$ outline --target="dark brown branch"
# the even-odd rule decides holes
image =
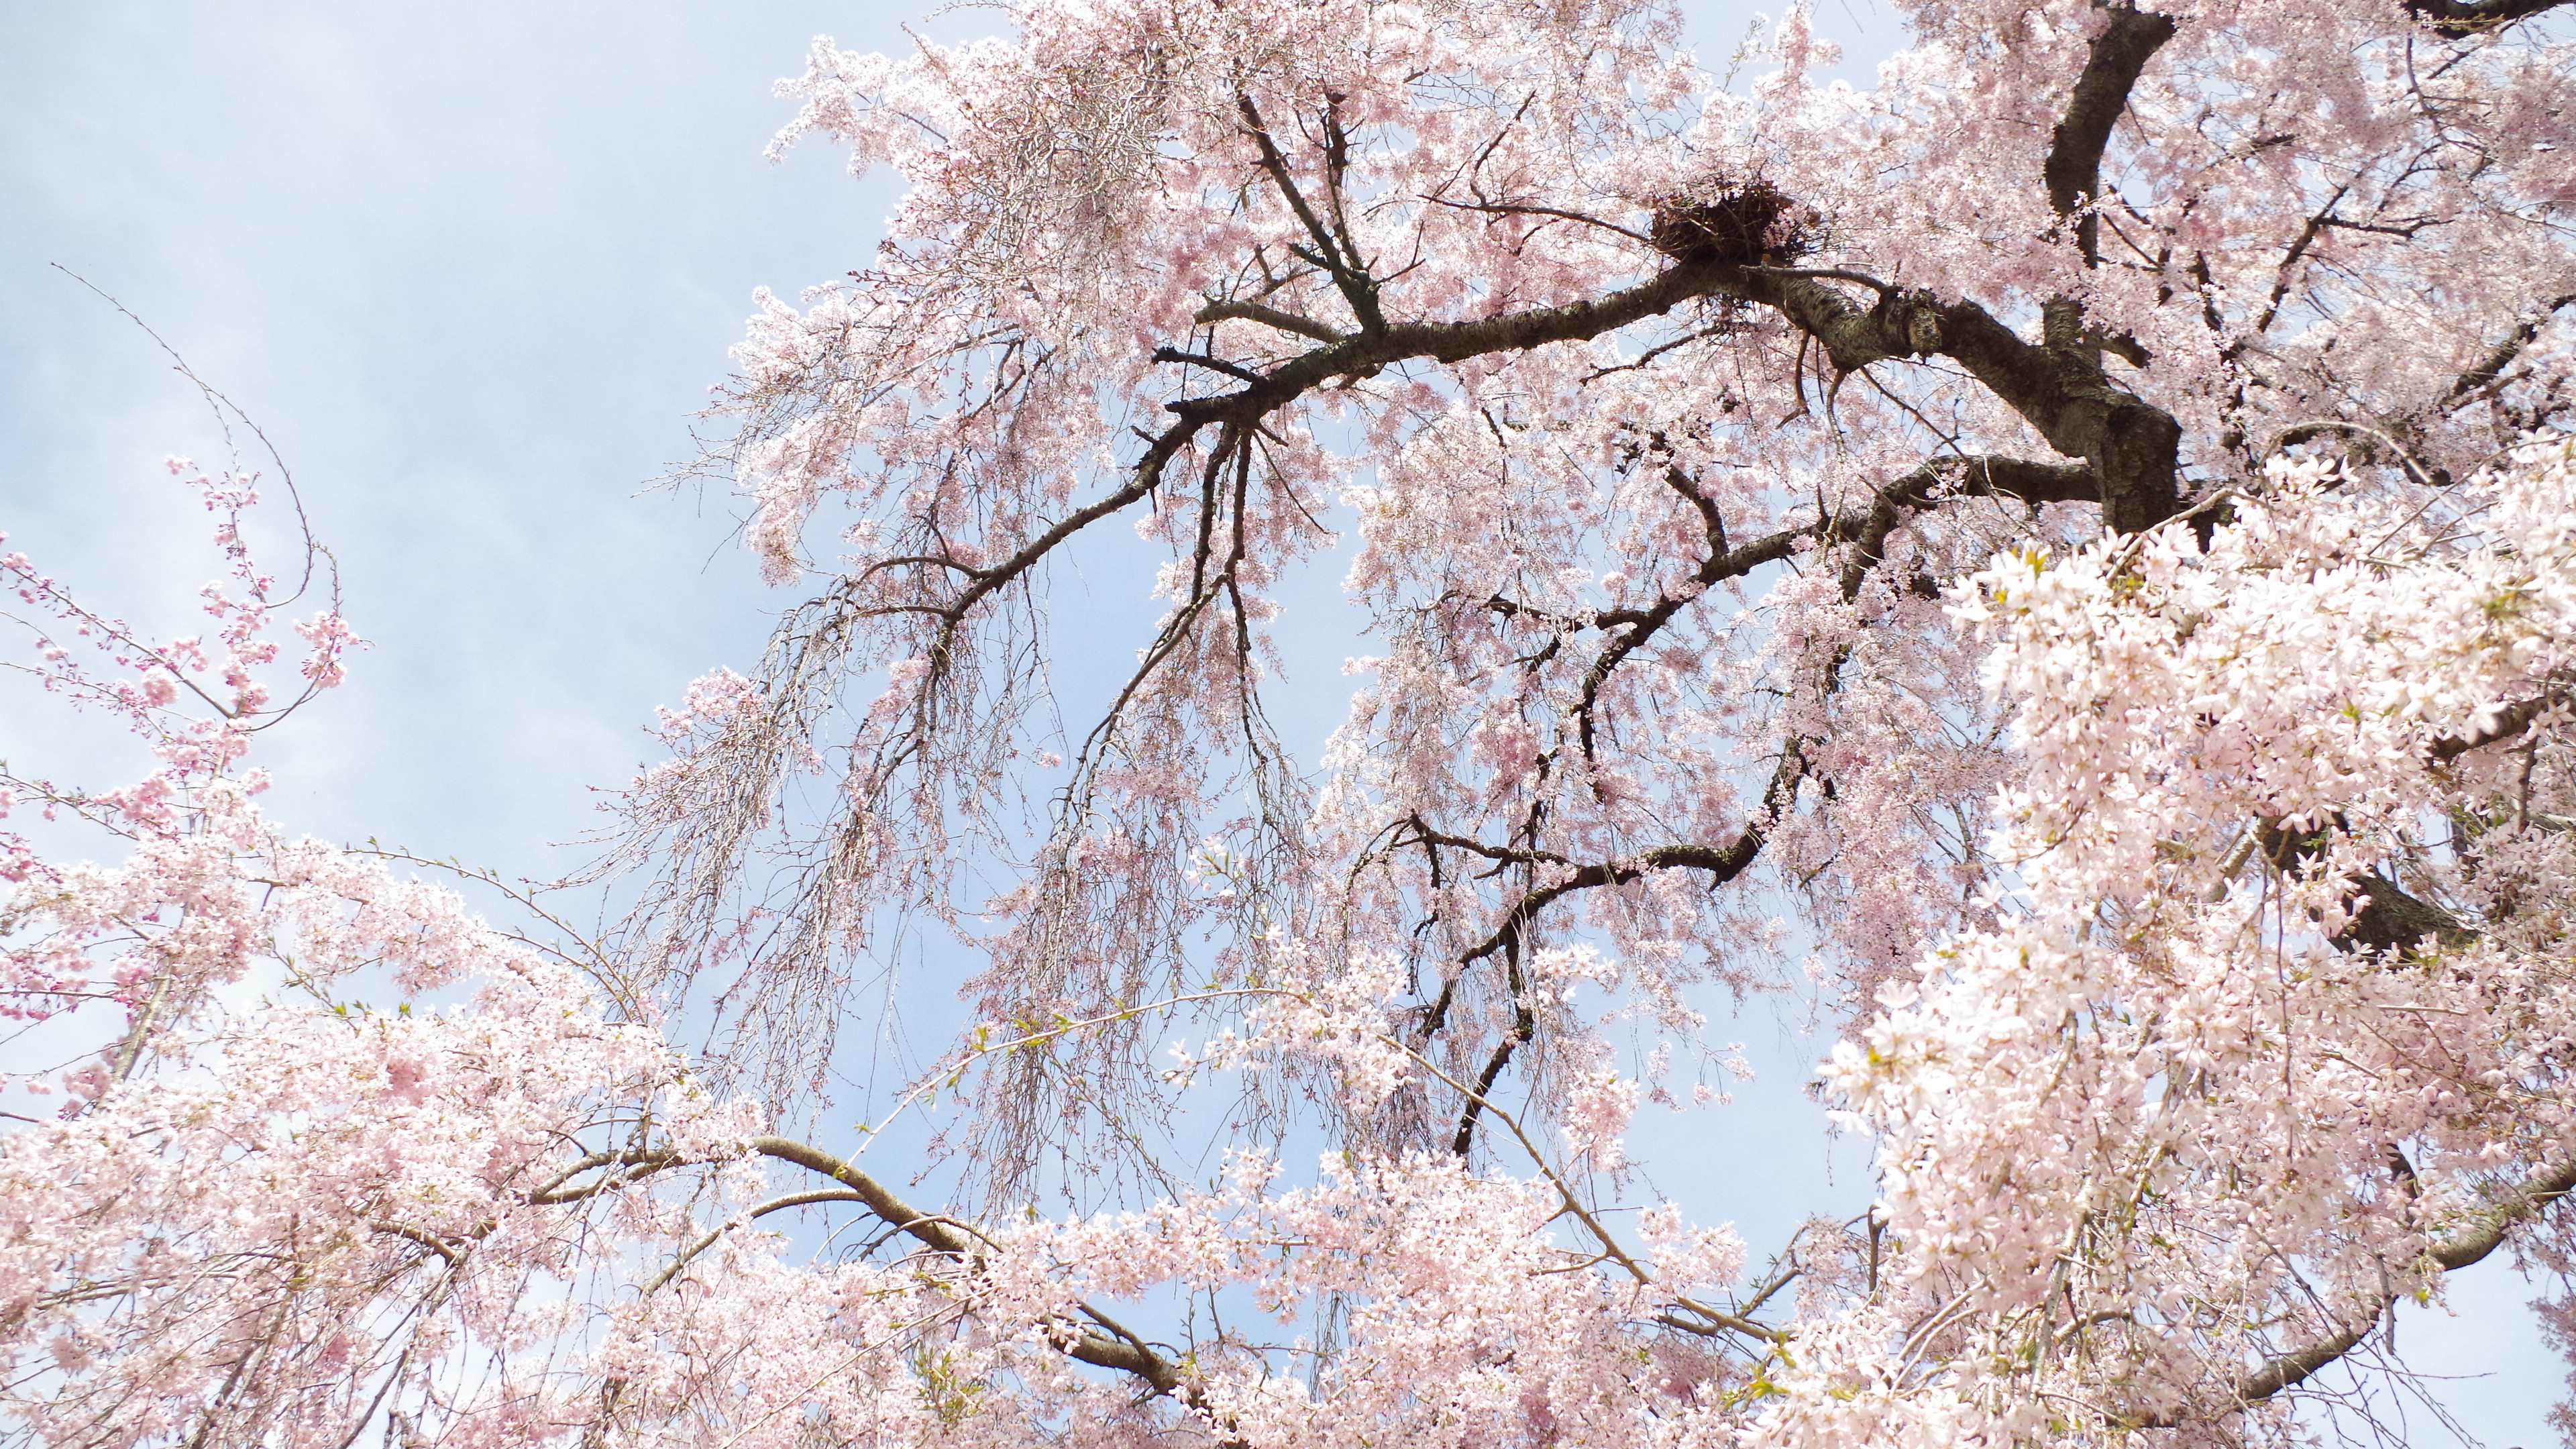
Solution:
[[[1201,425],[1221,421],[1252,422],[1333,378],[1370,375],[1388,366],[1418,358],[1450,363],[1498,351],[1524,350],[1558,342],[1591,339],[1687,302],[1723,292],[1730,269],[1707,264],[1673,266],[1644,282],[1597,298],[1466,321],[1389,324],[1371,334],[1347,337],[1287,361],[1241,392],[1169,402],[1165,407],[1187,423]]]
[[[1484,1066],[1452,1140],[1452,1152],[1464,1156],[1470,1146],[1482,1101],[1522,1045],[1535,1035],[1535,1023],[1519,996],[1517,954],[1530,921],[1545,907],[1573,892],[1630,882],[1653,869],[1698,868],[1711,870],[1713,887],[1736,878],[1759,855],[1768,823],[1783,810],[1808,765],[1793,739],[1765,792],[1762,814],[1728,847],[1663,846],[1623,861],[1573,866],[1556,852],[1500,846],[1437,832],[1418,819],[1410,823],[1420,843],[1461,849],[1506,864],[1556,867],[1561,878],[1523,893],[1491,936],[1465,953],[1417,1032],[1425,1040],[1440,1029],[1463,972],[1477,961],[1501,951],[1511,965],[1515,1023]],[[1805,539],[1855,544],[1840,581],[1844,598],[1854,598],[1904,510],[1927,503],[1944,488],[1957,492],[2008,495],[2031,502],[2087,500],[2099,491],[2088,468],[2004,458],[1960,457],[1930,461],[1879,492],[1869,510],[1778,533],[1739,548],[1725,549],[1723,526],[1713,506],[1676,473],[1666,480],[1702,511],[1713,549],[1693,578],[1701,588],[1788,555]],[[1698,594],[1668,595],[1647,610],[1606,612],[1595,620],[1606,627],[1625,627],[1589,668],[1576,714],[1583,750],[1592,754],[1594,704],[1611,671]]]
[[[2555,297],[2536,315],[2520,323],[2507,338],[2471,368],[2460,375],[2445,395],[2445,403],[2468,400],[2495,385],[2520,351],[2535,339],[2543,326],[2559,311],[2576,303],[2576,292]]]
[[[1244,367],[1206,354],[1192,353],[1166,346],[1157,347],[1151,355],[1155,362],[1199,367],[1218,372],[1241,381],[1259,383],[1263,375]]]
[[[2428,752],[2433,763],[2447,763],[2468,752],[2512,738],[2520,734],[2546,711],[2562,701],[2559,694],[2551,691],[2503,706],[2484,728],[2465,736],[2443,736],[2435,741]]]
[[[1866,309],[1820,280],[1776,269],[1688,261],[1602,297],[1467,321],[1394,323],[1367,335],[1348,337],[1288,360],[1237,392],[1165,404],[1185,423],[1252,422],[1332,378],[1368,375],[1406,360],[1460,361],[1474,356],[1594,338],[1701,297],[1730,296],[1768,306],[1820,344],[1837,370],[1848,373],[1884,361],[1932,355],[1951,357],[2036,428],[2064,457],[2085,459],[2099,480],[2106,522],[2117,531],[2137,532],[2173,515],[2180,505],[2174,474],[2180,427],[2170,415],[2111,384],[2085,358],[2082,338],[2057,346],[2026,342],[1972,301],[1944,302],[1930,293],[1890,291]],[[1180,445],[1168,432],[1155,442],[1163,458]],[[1140,461],[1138,474],[1159,473],[1159,459]],[[978,597],[996,584],[988,577],[967,592]]]
[[[1205,325],[1224,320],[1247,320],[1307,337],[1329,345],[1343,343],[1347,336],[1322,323],[1255,302],[1245,301],[1216,301],[1201,308],[1192,316],[1195,323]]]
[[[2365,948],[2386,951],[2412,950],[2428,935],[2445,947],[2457,948],[2473,942],[2477,935],[2448,910],[2410,894],[2374,870],[2354,877],[2351,882],[2357,907],[2345,928],[2331,943],[2343,949]]]
[[[2034,506],[2046,503],[2098,501],[2101,488],[2100,478],[2087,466],[2026,460],[2002,456],[1974,455],[1933,459],[1899,479],[1880,495],[1904,507],[1918,507],[1944,485],[1957,495],[2007,497]]]
[[[1230,464],[1235,478],[1228,551],[1216,570],[1214,584],[1231,587],[1244,558],[1247,544],[1243,525],[1244,494],[1249,482],[1251,443],[1244,431],[1228,425],[1208,453],[1202,480],[1198,535],[1193,548],[1191,588],[1187,600],[1173,614],[1141,656],[1138,665],[1086,737],[1078,756],[1086,773],[1138,694],[1187,637],[1194,623],[1220,598],[1209,577],[1208,566],[1214,559],[1212,543],[1218,508],[1218,487]]]
[[[2428,935],[2445,947],[2456,948],[2472,942],[2477,934],[2448,909],[2414,896],[2376,870],[2355,873],[2344,881],[2347,899],[2354,903],[2351,919],[2330,943],[2345,950],[2411,951]],[[2469,735],[2439,737],[2426,752],[2432,764],[2443,765],[2469,752],[2516,738],[2562,700],[2554,690],[2501,707],[2484,727]],[[2330,833],[2342,827],[2340,816],[2308,832],[2293,834],[2274,820],[2258,821],[2255,840],[2271,864],[2284,870],[2295,870],[2324,854]]]
[[[2445,947],[2457,948],[2475,940],[2475,934],[2448,910],[2410,894],[2375,870],[2352,873],[2341,882],[2341,892],[2351,914],[2344,927],[2329,940],[2338,950],[2412,951],[2428,935]],[[2281,870],[2294,872],[2325,855],[2332,835],[2344,827],[2339,814],[2320,826],[2297,834],[2283,827],[2276,818],[2257,822],[2255,840],[2266,860]]]
[[[2496,31],[2512,23],[2540,15],[2563,4],[2566,0],[2408,0],[2407,9],[2437,34],[2452,39],[2464,39]]]
[[[1710,550],[1683,590],[1663,596],[1643,611],[1613,611],[1597,617],[1603,627],[1625,627],[1625,632],[1609,642],[1588,668],[1576,708],[1579,747],[1587,761],[1595,756],[1596,703],[1611,674],[1642,645],[1689,604],[1719,582],[1740,577],[1758,567],[1788,557],[1802,538],[1813,535],[1814,529],[1785,530],[1740,548],[1728,549],[1723,521],[1716,506],[1678,468],[1666,467],[1666,483],[1700,513]]]
[[[1653,848],[1619,862],[1588,864],[1571,868],[1561,879],[1523,893],[1494,933],[1458,958],[1460,970],[1450,977],[1416,1029],[1417,1041],[1426,1041],[1442,1029],[1458,983],[1469,965],[1517,944],[1529,921],[1549,904],[1574,892],[1635,881],[1652,869],[1706,869],[1712,872],[1712,887],[1732,880],[1748,867],[1761,849],[1763,827],[1757,820],[1731,845],[1721,848],[1674,845]],[[1565,858],[1552,852],[1491,846],[1475,840],[1435,832],[1415,820],[1418,841],[1426,845],[1456,848],[1503,862],[1567,866]],[[1766,812],[1785,803],[1784,775],[1776,770],[1771,789],[1765,792]],[[1793,747],[1781,770],[1795,761],[1798,775],[1804,772],[1804,759]],[[1793,786],[1796,773],[1785,776]]]
[[[2103,375],[2080,328],[2038,344],[2025,341],[1973,301],[1945,302],[1929,292],[1891,293],[1865,309],[1841,292],[1812,280],[1736,267],[1721,280],[1726,292],[1772,308],[1822,346],[1836,370],[1849,373],[1886,360],[1935,355],[1952,358],[2039,432],[2063,457],[2084,459],[2098,478],[2106,525],[2133,534],[2170,518],[2181,507],[2176,474],[2181,427],[2171,415],[2114,385]]]
[[[2337,187],[2318,211],[2308,217],[2275,268],[2275,276],[2264,307],[2246,336],[2241,337],[2224,349],[2222,355],[2230,361],[2237,359],[2252,345],[2256,335],[2268,331],[2294,284],[2295,269],[2326,228],[2333,210],[2350,191],[2348,182]]]
[[[843,1158],[788,1138],[764,1136],[750,1140],[749,1151],[806,1169],[845,1185],[880,1219],[938,1253],[968,1262],[975,1256],[966,1239],[943,1218],[919,1212],[903,1202],[892,1191]]]
[[[1524,892],[1495,933],[1459,957],[1462,967],[1482,959],[1518,940],[1522,930],[1538,911],[1562,897],[1583,890],[1630,883],[1652,871],[1674,869],[1703,869],[1712,873],[1712,885],[1726,883],[1742,873],[1758,854],[1768,827],[1757,822],[1747,826],[1734,843],[1718,848],[1683,845],[1659,846],[1616,863],[1590,864],[1575,869],[1565,879]]]
[[[2088,58],[2054,132],[2042,172],[2054,211],[2061,218],[2074,216],[2079,208],[2100,194],[2100,163],[2114,125],[2148,59],[2177,33],[2175,24],[2169,17],[2137,9],[2124,0],[2102,7],[2110,13],[2106,25],[2091,43]],[[2088,212],[2075,221],[2079,247],[2088,265],[2099,265],[2098,219]]]
[[[1066,540],[1093,523],[1113,515],[1152,493],[1160,485],[1166,464],[1198,433],[1205,421],[1184,419],[1154,437],[1123,487],[1068,516],[1005,559],[974,572],[970,585],[944,606],[907,606],[901,611],[933,613],[943,622],[930,654],[934,673],[945,673],[955,632],[978,603],[1029,571]]]
[[[1927,506],[1945,491],[1955,495],[2009,497],[2033,507],[2044,503],[2090,501],[2100,498],[2100,479],[2091,468],[1992,456],[1953,456],[1929,460],[1878,491],[1868,512],[1834,518],[1821,534],[1825,539],[1853,544],[1839,579],[1840,596],[1847,602],[1856,599],[1869,571],[1881,561],[1887,538],[1907,514]]]
[[[1160,482],[1163,466],[1195,432],[1195,428],[1176,427],[1161,434],[1136,467],[1130,484],[1065,518],[1001,563],[986,568],[969,588],[943,610],[951,619],[961,619],[976,603],[1022,573],[1073,534],[1147,496]]]
[[[1759,856],[1769,824],[1784,810],[1809,767],[1799,740],[1791,740],[1766,790],[1760,814],[1727,847],[1663,846],[1620,861],[1575,866],[1559,853],[1497,845],[1436,831],[1418,818],[1408,822],[1416,840],[1428,847],[1453,847],[1508,865],[1552,868],[1559,878],[1523,893],[1491,936],[1464,953],[1416,1032],[1425,1041],[1442,1027],[1460,978],[1478,961],[1501,951],[1509,964],[1515,1011],[1513,1027],[1489,1056],[1453,1136],[1452,1152],[1465,1156],[1485,1098],[1519,1049],[1535,1035],[1535,1022],[1521,996],[1517,958],[1529,924],[1544,908],[1574,892],[1632,882],[1653,869],[1709,869],[1713,887],[1735,879]],[[1904,511],[1928,503],[1941,491],[2018,497],[2026,502],[2081,501],[2098,495],[2097,476],[2088,468],[1991,457],[1954,457],[1929,461],[1878,492],[1869,510],[1778,533],[1735,549],[1725,549],[1723,526],[1714,507],[1675,473],[1666,481],[1701,509],[1713,547],[1694,578],[1702,588],[1790,554],[1800,541],[1850,542],[1855,546],[1840,578],[1843,597],[1854,598]],[[1591,754],[1594,703],[1610,672],[1692,599],[1693,595],[1668,595],[1648,610],[1604,612],[1595,622],[1627,631],[1609,644],[1587,672],[1577,725],[1586,755]]]
[[[1366,273],[1364,262],[1330,231],[1309,205],[1250,95],[1237,93],[1237,108],[1259,151],[1262,166],[1316,245],[1310,255],[1300,248],[1292,248],[1326,270],[1351,309],[1363,335],[1381,334],[1386,326],[1378,301],[1376,280]]]
[[[1702,512],[1712,544],[1711,554],[1691,577],[1692,588],[1664,596],[1646,609],[1603,611],[1593,621],[1603,628],[1624,627],[1628,630],[1604,648],[1588,672],[1576,707],[1580,745],[1587,759],[1594,755],[1596,701],[1612,672],[1685,607],[1716,584],[1792,555],[1801,541],[1854,543],[1840,582],[1844,599],[1855,598],[1866,572],[1878,562],[1887,537],[1906,512],[1926,506],[1944,490],[1960,494],[2013,497],[2029,504],[2099,499],[2099,478],[2088,466],[2041,463],[2005,457],[1951,457],[1930,461],[1878,491],[1869,510],[1824,519],[1814,525],[1783,531],[1731,550],[1724,548],[1724,531],[1713,506],[1680,478],[1667,480]]]
[[[1653,870],[1702,869],[1712,873],[1712,887],[1735,879],[1757,858],[1772,820],[1786,808],[1797,781],[1804,776],[1808,763],[1795,740],[1785,749],[1756,816],[1730,845],[1715,847],[1680,844],[1655,847],[1615,862],[1587,864],[1573,869],[1557,881],[1526,891],[1514,904],[1494,933],[1458,958],[1461,969],[1517,943],[1527,923],[1546,906],[1573,892],[1633,882]]]
[[[979,1260],[963,1234],[946,1217],[919,1212],[848,1160],[791,1139],[759,1136],[747,1144],[750,1151],[806,1169],[840,1183],[882,1221],[938,1253],[972,1266]],[[1155,1394],[1172,1396],[1196,1409],[1205,1409],[1198,1386],[1171,1361],[1122,1328],[1116,1337],[1090,1330],[1071,1335],[1057,1347],[1068,1356],[1089,1365],[1129,1373],[1147,1384]],[[758,1210],[763,1212],[808,1201],[843,1200],[840,1193],[817,1193],[773,1201]],[[1097,1322],[1116,1328],[1104,1317],[1085,1305],[1081,1311]]]
[[[1506,985],[1514,1006],[1512,1026],[1492,1052],[1468,1097],[1450,1147],[1453,1155],[1463,1159],[1470,1151],[1479,1117],[1484,1110],[1494,1086],[1519,1049],[1535,1037],[1537,1028],[1536,1016],[1528,998],[1528,987],[1519,963],[1518,938],[1505,951],[1508,965]]]
[[[2466,944],[2475,935],[2446,910],[2407,894],[2375,871],[2352,876],[2350,886],[2367,899],[2333,943],[2342,948],[2408,949],[2430,935],[2448,947]],[[2426,1255],[2446,1272],[2463,1270],[2492,1255],[2516,1226],[2576,1190],[2576,1156],[2535,1172],[2492,1208],[2469,1219]],[[2358,1347],[2395,1303],[2395,1295],[2385,1295],[2362,1322],[2346,1324],[2312,1345],[2267,1359],[2235,1387],[2237,1406],[2256,1405],[2300,1384]],[[2512,707],[2477,737],[2443,740],[2433,752],[2441,760],[2516,734],[2553,701],[2544,696]],[[2258,827],[2257,841],[2272,863],[2287,870],[2322,852],[2325,830],[2297,837],[2268,820]],[[2410,1197],[2417,1191],[2413,1166],[2393,1147],[2389,1156]],[[2131,1427],[2175,1427],[2179,1421],[2169,1415],[2133,1421]]]
[[[1476,962],[1500,950],[1510,964],[1508,985],[1515,999],[1515,1027],[1489,1059],[1461,1117],[1451,1150],[1464,1157],[1484,1102],[1518,1048],[1535,1035],[1535,1022],[1524,999],[1517,957],[1529,924],[1545,907],[1573,892],[1633,882],[1653,870],[1708,869],[1712,888],[1735,879],[1758,858],[1771,824],[1784,809],[1807,766],[1797,741],[1791,741],[1765,793],[1761,811],[1730,845],[1720,848],[1683,845],[1659,846],[1618,862],[1590,864],[1573,869],[1560,880],[1523,892],[1492,935],[1458,958],[1458,973],[1449,981],[1419,1034],[1426,1038],[1438,1029],[1459,977]]]
[[[1457,849],[1505,864],[1570,864],[1566,857],[1551,851],[1491,845],[1476,839],[1458,836],[1435,830],[1417,815],[1404,820],[1402,827],[1413,832],[1409,840],[1400,840],[1399,844],[1419,843]]]

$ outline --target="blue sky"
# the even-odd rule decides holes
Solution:
[[[561,872],[597,798],[651,752],[641,726],[693,676],[720,662],[747,668],[779,603],[730,541],[731,501],[645,489],[692,449],[687,418],[721,376],[756,285],[786,294],[863,262],[895,195],[885,178],[854,182],[829,150],[809,145],[775,168],[759,152],[790,111],[769,93],[819,31],[855,48],[898,49],[907,19],[942,39],[988,30],[994,14],[797,1],[424,5],[208,0],[183,5],[23,0],[0,10],[0,527],[51,571],[138,620],[178,620],[214,565],[161,457],[219,454],[201,405],[143,336],[49,263],[73,268],[138,312],[258,419],[292,464],[317,527],[341,558],[351,619],[374,643],[344,689],[272,742],[273,812],[294,827],[334,839],[378,838],[528,876]],[[2459,1280],[2460,1320],[2410,1313],[2400,1334],[2426,1370],[2496,1375],[2441,1394],[2490,1444],[2540,1446],[2559,1375],[2500,1263]],[[1825,1166],[1791,1074],[1777,1072],[1736,1111],[1640,1149],[1647,1160],[1685,1163],[1667,1189],[1747,1225],[1787,1211]],[[104,784],[118,745],[0,695],[0,757]],[[1749,6],[1705,4],[1692,11],[1702,55],[1721,60],[1742,34]],[[1820,23],[1848,39],[1857,13],[1826,0]],[[1095,579],[1088,592],[1124,618],[1139,604]],[[1831,1197],[1867,1191],[1849,1151]],[[1863,66],[1885,50],[1883,34],[1851,48]]]

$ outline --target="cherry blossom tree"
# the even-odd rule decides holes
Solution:
[[[228,567],[205,638],[148,639],[7,555],[36,680],[151,744],[158,769],[123,790],[1,779],[27,831],[0,838],[7,1010],[72,1060],[18,1077],[0,1159],[0,1405],[34,1444],[1643,1444],[2239,1443],[2370,1436],[2397,1380],[2393,1309],[2495,1258],[2566,1272],[2576,1171],[2575,248],[2576,57],[2551,0],[1904,4],[1912,41],[1865,91],[1813,78],[1835,51],[1795,9],[1712,78],[1653,3],[1019,2],[1005,38],[885,59],[816,43],[782,145],[823,137],[911,185],[875,263],[753,318],[704,468],[741,494],[759,567],[797,595],[756,668],[702,677],[657,726],[669,753],[626,789],[602,865],[624,913],[598,930],[523,892],[495,925],[411,861],[295,838],[258,809],[257,730],[339,678],[350,627],[262,573],[235,522],[265,482],[176,467],[213,510]],[[1640,1103],[1704,1100],[1726,1068],[1706,1014],[1726,999],[1822,1001],[1836,1036],[1819,1086],[1878,1155],[1869,1212],[1747,1245],[1713,1203],[1640,1201],[1622,1140]],[[869,970],[931,941],[974,966],[958,1039],[878,1112],[944,1112],[923,1159],[867,1159],[833,1068]],[[1326,568],[1369,624],[1345,725],[1307,759],[1271,723],[1299,578]],[[1132,668],[1107,682],[1050,671],[1066,563],[1137,556],[1158,558]],[[57,829],[81,821],[122,860],[80,865]]]

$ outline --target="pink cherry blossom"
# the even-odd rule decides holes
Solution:
[[[253,559],[254,477],[173,463],[215,520],[204,636],[153,641],[8,553],[24,669],[152,745],[155,772],[114,788],[0,776],[0,811],[95,827],[106,865],[35,833],[0,833],[0,1009],[79,1050],[12,1078],[0,1157],[0,1412],[33,1444],[602,1445],[1882,1446],[2300,1443],[2367,1435],[2390,1400],[2395,1306],[2506,1257],[2567,1272],[2576,1166],[2575,749],[2575,73],[2553,0],[2308,0],[2273,6],[1905,0],[1910,42],[1865,89],[1830,80],[1832,16],[1793,9],[1727,80],[1704,72],[1659,4],[1013,0],[1004,36],[884,58],[815,43],[778,145],[828,141],[908,188],[874,261],[791,302],[763,292],[716,406],[756,568],[796,593],[761,659],[684,685],[594,874],[630,912],[594,929],[500,880],[496,921],[404,859],[297,838],[261,810],[257,730],[341,681],[358,636]],[[1740,1072],[1710,1013],[1783,1004],[1835,1034],[1818,1086],[1877,1155],[1869,1210],[1748,1244],[1722,1202],[1665,1202],[1637,1122]],[[1275,721],[1319,568],[1367,622],[1342,725],[1310,760]],[[971,1026],[873,1097],[842,1090],[888,968],[907,993],[954,987]],[[1158,613],[1107,678],[1064,665],[1076,574]]]

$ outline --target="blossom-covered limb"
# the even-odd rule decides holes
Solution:
[[[2099,6],[2105,15],[2101,30],[2089,43],[2087,57],[2054,128],[2042,172],[2051,206],[2060,218],[2073,218],[2078,245],[2088,265],[2100,265],[2099,217],[2078,210],[2099,198],[2101,160],[2112,131],[2149,59],[2178,32],[2174,20],[2160,13],[2141,9],[2125,0]]]
[[[2566,0],[2407,0],[2408,12],[2424,20],[2434,33],[2452,39],[2465,39],[2487,33],[2516,22],[2545,14]]]

